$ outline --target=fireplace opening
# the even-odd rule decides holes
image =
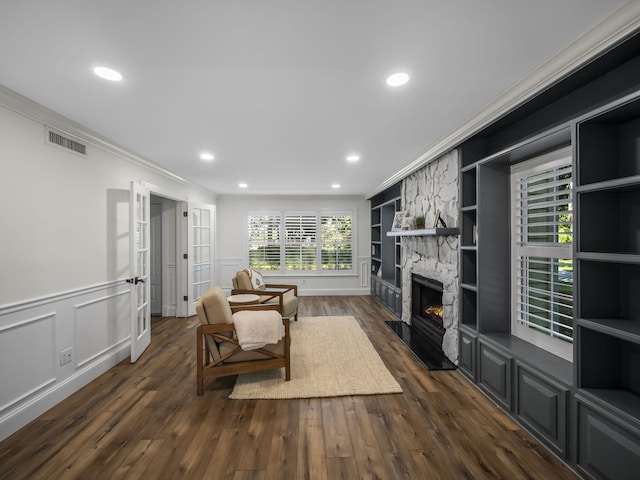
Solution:
[[[421,320],[431,321],[441,326],[443,325],[443,310],[442,299],[443,285],[441,282],[418,275],[412,273],[412,317]]]
[[[446,331],[443,325],[443,283],[417,274],[412,274],[411,290],[412,294],[411,309],[411,325],[401,322],[386,322],[389,326],[421,361],[431,370],[456,369],[455,365],[446,357],[442,347],[444,335]]]

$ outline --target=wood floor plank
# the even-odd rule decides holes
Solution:
[[[267,478],[272,479],[292,479],[296,477],[297,467],[297,458],[300,422],[299,423],[301,402],[292,402],[276,401],[276,412],[273,421],[274,427],[271,442],[271,446],[267,468]]]
[[[307,399],[302,402],[300,410],[300,419],[299,436],[296,477],[299,480],[307,480],[312,479],[325,480],[328,478],[327,471],[324,434],[322,416],[321,400],[317,399]]]
[[[354,457],[329,457],[327,460],[327,470],[328,478],[332,480],[351,480],[361,478],[358,474],[358,470],[355,461]]]
[[[388,469],[386,464],[383,460],[383,452],[380,447],[369,417],[367,410],[361,397],[346,397],[342,400],[345,405],[345,413],[347,425],[351,436],[356,464],[359,474],[358,478],[373,479],[385,479],[393,477],[393,473]]]
[[[352,441],[348,427],[343,403],[330,398],[326,398],[322,400],[322,413],[325,447],[325,452],[327,457],[347,457],[351,458],[355,455],[352,446]]]
[[[60,479],[260,479],[469,479],[576,479],[575,474],[456,371],[427,371],[383,322],[395,318],[369,296],[343,297],[300,297],[299,317],[325,315],[352,315],[358,321],[392,374],[404,389],[402,394],[283,400],[228,400],[237,378],[233,376],[206,381],[203,396],[195,395],[195,331],[197,319],[153,318],[151,345],[134,365],[125,360],[0,444],[0,476],[3,480]]]
[[[248,425],[246,441],[242,445],[238,467],[239,470],[266,470],[271,449],[271,441],[273,436],[274,424],[270,419],[274,417],[277,411],[275,402],[271,401],[258,402]]]

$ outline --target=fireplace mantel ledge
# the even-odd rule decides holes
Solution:
[[[390,231],[386,233],[388,237],[399,236],[442,236],[459,235],[460,233],[459,228],[430,228],[428,229],[400,230],[401,231]]]

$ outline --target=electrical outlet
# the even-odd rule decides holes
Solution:
[[[61,366],[71,362],[72,360],[72,348],[70,347],[60,352],[60,364]]]

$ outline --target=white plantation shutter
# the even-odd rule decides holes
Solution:
[[[573,225],[573,188],[572,167],[570,153],[567,148],[515,166],[512,175],[513,233],[513,308],[512,333],[568,359],[572,359],[573,321],[573,263],[572,259]]]
[[[287,214],[285,217],[285,269],[288,271],[303,271],[301,270],[314,271],[317,269],[317,218],[315,214]]]
[[[273,214],[248,214],[248,236],[249,258],[249,266],[258,270],[264,271],[273,270],[280,270],[281,266],[280,229],[280,213]]]
[[[286,272],[312,272],[328,274],[337,271],[353,271],[354,247],[354,212],[346,211],[327,212],[323,211],[299,212],[290,211],[288,212],[251,212],[247,214],[248,230],[248,254],[250,267],[260,270]]]
[[[522,172],[517,177],[516,227],[518,244],[522,246],[529,245],[545,245],[556,246],[573,235],[571,211],[572,207],[572,180],[571,163],[546,169],[536,172]]]
[[[321,262],[323,270],[351,270],[353,265],[353,256],[352,215],[321,215]]]
[[[562,261],[570,262],[570,260],[555,258],[524,256],[519,256],[519,262],[517,266],[517,314],[518,320],[522,325],[540,332],[551,337],[555,337],[568,342],[572,342],[573,326],[573,308],[572,279],[564,279],[561,273],[563,265]]]

